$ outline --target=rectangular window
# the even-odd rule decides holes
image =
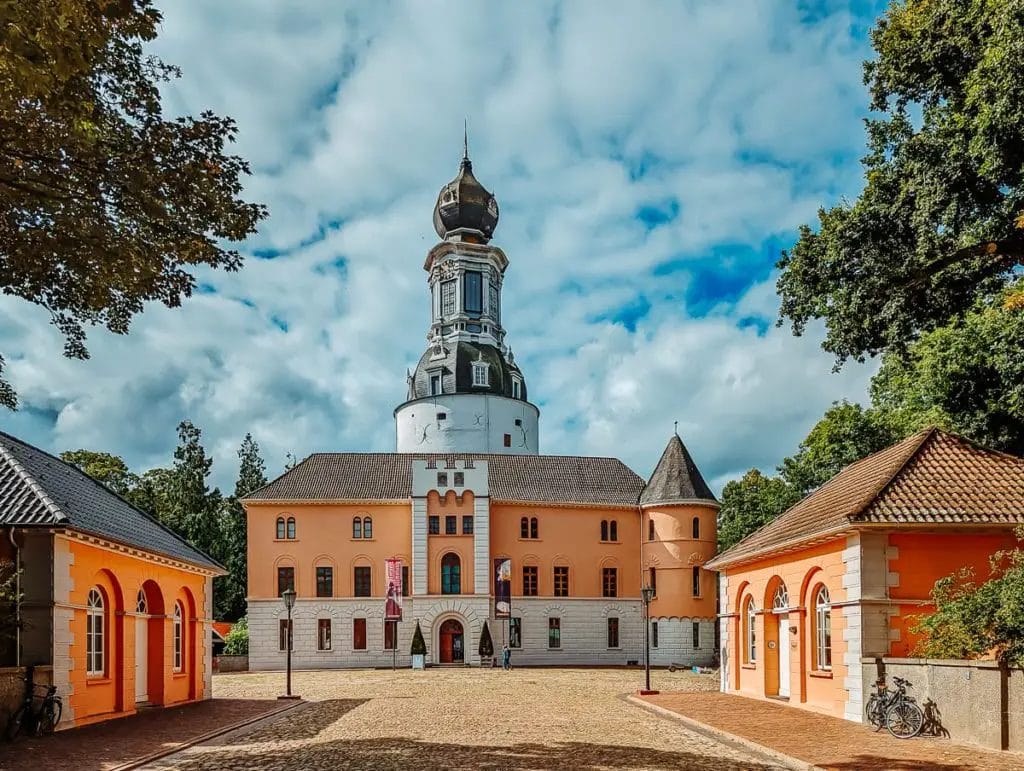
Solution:
[[[291,635],[290,622],[286,619],[281,619],[279,622],[279,651],[287,651],[289,644]]]
[[[474,519],[473,515],[464,515],[462,518],[462,534],[467,535],[473,534],[474,523]]]
[[[503,434],[503,447],[511,447],[511,434]]]
[[[522,570],[523,586],[522,596],[538,596],[538,570],[537,566],[523,566]]]
[[[617,568],[612,567],[610,568],[603,568],[602,573],[602,588],[604,597],[617,597]]]
[[[316,567],[316,585],[317,597],[333,597],[333,567]]]
[[[437,483],[439,487],[448,487],[448,477],[447,472],[437,472]]]
[[[554,566],[554,596],[559,597],[569,597],[569,568],[566,566]]]
[[[649,570],[649,585],[653,592],[656,597],[657,589],[656,568],[652,567]]]
[[[652,621],[650,625],[650,639],[651,647],[656,648],[658,647],[658,621]]]
[[[692,646],[695,650],[700,647],[700,626],[699,622],[692,622]]]
[[[692,566],[692,593],[693,597],[701,597],[701,568],[698,566]]]
[[[619,648],[619,619],[614,617],[607,618],[607,648]]]
[[[397,647],[397,620],[385,620],[384,625],[384,650],[395,650]]]
[[[430,375],[430,391],[431,395],[438,395],[442,393],[442,381],[440,375]]]
[[[520,617],[511,617],[509,620],[509,648],[518,649],[522,647],[522,626]]]
[[[441,314],[444,316],[450,316],[455,313],[456,293],[456,280],[450,280],[441,283]]]
[[[512,385],[512,392],[513,398],[517,399],[521,399],[521,382],[518,378],[513,378]]]
[[[317,649],[320,651],[328,651],[332,649],[331,632],[331,619],[318,619]]]
[[[440,519],[438,515],[430,515],[428,521],[428,532],[432,535],[436,535],[440,533]]]
[[[475,271],[465,271],[463,290],[464,288],[463,309],[467,314],[477,316],[481,315],[483,310],[482,306],[483,300],[482,292],[483,290],[482,273]]]
[[[287,589],[295,590],[295,571],[294,567],[279,567],[277,573],[278,595],[282,596],[284,591]]]
[[[558,649],[561,647],[560,624],[560,618],[552,617],[548,619],[549,625],[548,648],[553,649]]]
[[[366,639],[366,618],[355,618],[353,621],[353,650],[365,650],[367,646]]]
[[[445,535],[453,535],[457,534],[457,517],[454,515],[447,515],[445,518]]]
[[[464,472],[454,472],[454,486],[459,487],[463,487],[465,483],[464,480]]]
[[[359,597],[371,597],[371,568],[367,566],[354,567],[354,596]]]
[[[402,574],[402,596],[407,597],[411,595],[411,587],[409,570],[409,566],[402,566],[401,576]]]
[[[499,292],[498,287],[492,283],[489,286],[489,316],[496,321],[500,320],[499,305]]]

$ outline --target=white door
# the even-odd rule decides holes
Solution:
[[[148,618],[143,616],[136,616],[135,676],[136,702],[148,702]]]
[[[779,687],[778,692],[779,696],[788,698],[790,694],[790,639],[788,615],[779,616],[778,633],[779,673]]]

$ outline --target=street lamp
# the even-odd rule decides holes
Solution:
[[[294,589],[289,587],[282,592],[281,596],[287,611],[286,652],[286,694],[277,698],[282,699],[296,699],[300,697],[294,696],[291,691],[291,662],[293,637],[292,630],[292,610],[294,606],[296,597],[296,593]]]
[[[654,694],[658,692],[651,689],[650,676],[650,646],[649,635],[650,631],[649,612],[649,606],[655,594],[654,588],[650,586],[643,586],[641,590],[641,595],[644,606],[644,634],[645,656],[645,689],[641,691],[641,695]]]

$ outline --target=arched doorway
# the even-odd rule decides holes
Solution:
[[[439,632],[439,659],[441,664],[463,664],[465,659],[463,625],[456,619],[448,619],[442,623]]]
[[[165,609],[162,593],[159,586],[152,580],[146,580],[136,595],[136,644],[135,657],[136,703],[164,704],[164,674],[165,666],[164,657]]]
[[[772,598],[772,613],[775,621],[771,625],[777,648],[777,674],[776,693],[781,698],[789,698],[791,673],[790,666],[790,650],[789,599],[785,583],[779,580]]]

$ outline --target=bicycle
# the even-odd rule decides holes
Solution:
[[[52,685],[43,685],[32,682],[27,678],[21,678],[26,684],[26,694],[21,706],[10,716],[6,727],[5,736],[8,741],[13,741],[22,731],[37,736],[53,733],[61,718],[63,707],[61,697],[56,695],[57,688]],[[34,708],[34,702],[39,699],[39,709]]]
[[[908,687],[912,687],[912,683],[902,678],[894,677],[895,691],[890,691],[883,680],[876,681],[876,692],[870,696],[865,708],[868,722],[878,732],[884,726],[895,738],[908,739],[918,735],[922,730],[925,720],[923,711],[913,697],[907,695],[906,691]]]

